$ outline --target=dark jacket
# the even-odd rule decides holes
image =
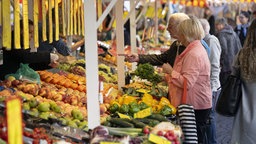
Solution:
[[[178,45],[179,47],[179,54],[183,52],[185,48],[186,47],[182,45],[179,46],[179,45],[177,41],[173,42],[173,43],[168,50],[163,53],[159,55],[155,54],[149,55],[139,55],[139,62],[137,63],[149,63],[155,66],[160,66],[164,64],[165,63],[169,63],[172,67],[174,64],[174,63],[177,53],[177,51]]]
[[[221,55],[220,64],[221,68],[221,72],[230,72],[232,67],[233,60],[235,56],[242,47],[238,36],[234,31],[232,27],[230,26],[225,26],[225,28],[219,32],[218,32],[216,36],[219,40],[221,47],[222,50]]]
[[[141,62],[141,64],[145,63],[149,63],[155,66],[161,66],[165,63],[168,63],[173,67],[175,60],[175,59],[177,55],[177,50],[179,46],[179,54],[180,54],[184,51],[186,47],[182,45],[181,45],[176,41],[174,41],[168,50],[163,53],[159,55],[158,54],[146,55],[139,55],[139,65]],[[204,48],[206,49],[208,56],[210,55],[210,51],[209,47],[205,41],[203,40],[201,40],[201,42]]]
[[[246,34],[248,30],[249,24],[247,24],[243,26],[241,25],[237,25],[234,29],[234,30],[237,34],[238,35],[242,46],[244,45],[245,37],[246,39]],[[243,32],[243,28],[247,29],[246,30],[246,33]]]

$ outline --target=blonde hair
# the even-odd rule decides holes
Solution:
[[[174,13],[170,15],[169,19],[169,23],[173,23],[172,24],[177,26],[178,24],[185,20],[190,19],[188,15],[184,13]]]
[[[183,35],[186,41],[190,43],[191,42],[196,40],[200,40],[204,38],[205,34],[204,30],[199,20],[197,20],[199,19],[194,17],[183,21],[177,26],[177,31],[181,34],[179,35]]]

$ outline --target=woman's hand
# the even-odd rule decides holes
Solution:
[[[168,63],[164,63],[162,66],[163,72],[171,75],[173,70],[172,66]]]

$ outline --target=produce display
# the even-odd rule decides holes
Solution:
[[[37,83],[9,76],[5,81],[1,81],[0,100],[4,101],[7,98],[17,96],[22,98],[22,104],[24,120],[29,122],[25,128],[30,128],[29,133],[27,130],[24,135],[28,137],[32,136],[32,139],[37,139],[31,135],[42,135],[33,133],[33,129],[36,128],[36,132],[44,126],[42,132],[46,132],[50,128],[52,131],[46,139],[51,144],[55,139],[60,140],[64,138],[69,138],[71,143],[87,142],[89,143],[112,142],[116,142],[136,144],[147,143],[156,143],[160,140],[177,144],[181,143],[182,139],[182,132],[180,127],[174,123],[176,123],[175,119],[176,109],[167,98],[168,87],[164,82],[163,84],[161,75],[157,73],[154,67],[148,63],[139,65],[135,71],[131,72],[131,81],[123,87],[121,91],[117,88],[117,79],[116,66],[101,62],[98,66],[99,70],[99,77],[103,82],[103,89],[101,93],[103,97],[103,103],[100,104],[100,119],[101,125],[90,131],[87,126],[87,102],[85,68],[85,60],[76,60],[69,63],[61,63],[57,70],[53,71],[37,71],[40,77],[41,82]],[[112,56],[106,55],[106,59],[113,59]],[[74,134],[80,131],[80,136]],[[46,137],[43,133],[41,139]],[[103,134],[101,130],[105,131]]]

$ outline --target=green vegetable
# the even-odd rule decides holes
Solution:
[[[115,103],[111,105],[109,109],[110,112],[113,113],[114,113],[119,110],[119,105]]]
[[[143,79],[147,79],[149,81],[153,83],[157,83],[161,82],[162,78],[157,74],[156,75],[154,67],[151,64],[147,63],[143,64],[139,64],[136,69],[135,71],[135,75]]]
[[[159,123],[161,123],[157,120],[148,118],[138,118],[135,120],[137,120],[146,124],[152,127],[158,124]]]
[[[164,121],[169,121],[166,117],[160,114],[156,113],[152,114],[148,117],[148,118],[157,120],[161,122]]]
[[[132,128],[135,126],[131,123],[127,122],[128,121],[121,119],[123,118],[112,118],[108,121],[112,124],[110,125],[116,125],[118,127]]]
[[[140,106],[135,102],[131,102],[129,105],[130,109],[129,107],[129,113],[132,114],[136,113],[140,111]]]
[[[139,106],[141,110],[145,109],[149,107],[145,102],[141,102],[139,105]]]
[[[140,128],[120,128],[106,127],[111,135],[115,135],[124,136],[124,135],[137,136],[141,134],[142,133],[142,129]]]
[[[123,104],[119,109],[119,112],[125,114],[129,112],[129,106],[127,104]]]
[[[148,125],[146,125],[146,124],[142,122],[135,119],[132,119],[131,122],[133,123],[136,128],[143,128]]]
[[[160,114],[164,115],[168,115],[172,114],[172,109],[168,106],[167,105],[163,106],[164,107],[160,110]]]

